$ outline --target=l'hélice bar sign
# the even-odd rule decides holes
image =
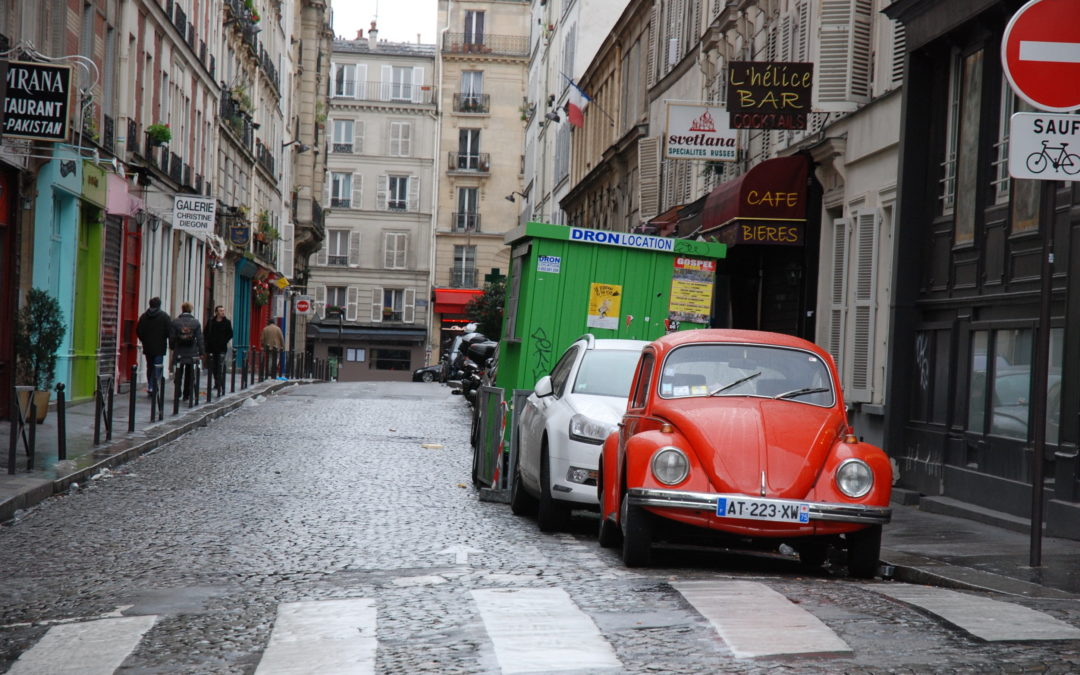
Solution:
[[[4,78],[6,92],[3,97],[3,118],[2,133],[3,137],[59,142],[68,140],[72,105],[72,67],[68,65],[59,65],[31,62],[11,61],[6,63],[6,74]]]
[[[728,66],[727,99],[727,108],[730,114],[730,128],[740,129],[805,130],[812,101],[813,63],[789,62],[730,62]]]

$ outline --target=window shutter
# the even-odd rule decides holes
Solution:
[[[315,314],[317,318],[325,318],[326,294],[326,289],[323,284],[315,283],[311,283],[310,286],[314,292],[315,304]]]
[[[906,30],[904,24],[899,21],[894,21],[892,40],[892,56],[890,78],[890,83],[892,88],[900,87],[903,83],[904,67],[906,51]]]
[[[420,179],[416,176],[410,176],[408,180],[408,210],[414,212],[419,212],[419,197]]]
[[[363,175],[359,173],[354,173],[352,176],[352,190],[350,206],[354,209],[362,209],[362,191]]]
[[[357,120],[354,125],[354,148],[353,152],[357,154],[363,154],[364,150],[363,148],[364,138],[365,122],[362,120]]]
[[[291,278],[294,274],[293,268],[294,264],[294,225],[290,222],[283,223],[283,244],[281,270],[286,276]]]
[[[380,210],[387,210],[387,204],[388,178],[385,174],[378,177],[377,201],[377,205]]]
[[[355,230],[350,232],[349,236],[348,263],[350,267],[358,267],[360,264],[360,254],[361,232]]]
[[[391,99],[391,91],[393,76],[393,70],[392,66],[386,65],[381,66],[381,72],[382,76],[380,86],[380,100],[387,101]]]
[[[372,289],[371,318],[371,322],[380,323],[382,320],[382,307],[383,289],[378,287]]]
[[[871,60],[870,54],[871,18],[872,0],[822,0],[821,9],[820,43],[818,105],[824,110],[838,111],[853,110],[856,103],[864,103],[869,100]]]
[[[660,9],[661,3],[657,2],[653,6],[649,29],[648,44],[648,73],[647,82],[650,87],[657,82],[657,52],[658,34],[661,28],[660,21]]]
[[[384,257],[384,268],[389,269],[393,269],[394,265],[394,257],[395,233],[388,233],[384,233],[384,243],[383,247]]]
[[[400,156],[409,157],[412,155],[411,150],[411,138],[412,122],[401,123],[399,131],[400,136],[399,147]]]
[[[335,96],[338,92],[336,82],[337,82],[336,77],[338,66],[336,63],[332,63],[330,68],[329,79],[331,97]]]
[[[424,67],[414,67],[412,73],[412,101],[415,103],[423,103],[422,90],[421,88],[424,81]]]
[[[404,297],[403,320],[404,323],[414,323],[415,319],[415,289],[409,288],[404,290]]]
[[[842,380],[846,379],[842,352],[845,329],[846,309],[846,274],[848,221],[842,218],[833,220],[833,266],[831,280],[831,298],[829,322],[829,351],[841,375]]]
[[[357,321],[358,289],[354,286],[348,286],[346,296],[347,303],[346,306],[346,320],[351,321]]]
[[[874,330],[876,319],[876,287],[877,235],[880,223],[880,214],[876,211],[860,211],[857,215],[854,246],[855,261],[854,278],[854,317],[851,344],[851,384],[848,399],[855,402],[867,402],[871,400],[873,369]]]
[[[356,85],[355,90],[357,99],[363,100],[367,98],[367,64],[358,64],[355,69],[356,75]]]
[[[649,137],[638,140],[639,184],[639,219],[643,223],[659,214],[660,142],[659,137]]]
[[[324,243],[319,250],[317,256],[317,266],[328,266],[328,246]]]

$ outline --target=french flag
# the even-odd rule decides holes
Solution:
[[[568,100],[566,104],[566,111],[568,119],[572,126],[580,128],[584,127],[584,111],[587,105],[592,99],[586,92],[573,82],[573,80],[564,74],[570,86]]]

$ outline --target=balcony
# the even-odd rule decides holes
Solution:
[[[448,152],[448,171],[455,172],[481,173],[486,174],[490,172],[490,157],[489,153],[472,153]]]
[[[348,265],[348,255],[328,255],[327,262],[328,266],[339,266],[343,267]]]
[[[183,184],[183,165],[180,156],[175,153],[170,153],[169,165],[168,170],[168,174],[177,184]]]
[[[252,249],[254,254],[269,263],[275,268],[277,264],[277,250],[276,241],[260,241],[252,239]]]
[[[273,85],[275,90],[280,92],[280,79],[276,68],[270,55],[265,49],[260,46],[260,51],[259,64],[262,70],[268,79]]]
[[[358,81],[351,79],[342,79],[331,84],[331,97],[367,101],[421,104],[430,104],[434,102],[434,87],[420,84],[386,81]]]
[[[140,135],[139,126],[137,122],[130,118],[127,119],[127,135],[126,139],[128,151],[135,154],[141,154],[141,150],[139,141]]]
[[[527,36],[483,35],[460,33],[446,33],[442,50],[444,54],[487,54],[503,56],[514,56],[527,57],[529,52],[529,41]]]
[[[452,214],[452,221],[451,230],[454,232],[479,232],[480,228],[480,214],[467,212],[456,212]]]
[[[331,147],[331,152],[339,154],[353,154],[353,147],[354,147],[352,143],[338,143],[334,142]]]
[[[472,114],[490,114],[490,94],[483,94],[454,93],[453,98],[453,112]]]
[[[351,208],[351,199],[347,198],[331,197],[331,200],[330,204],[331,208]]]
[[[255,147],[256,162],[272,176],[275,174],[275,161],[269,147],[264,144],[261,140],[255,140]]]
[[[477,278],[477,270],[473,268],[455,266],[450,269],[450,281],[449,286],[452,288],[477,288],[476,282]]]
[[[115,121],[110,115],[103,115],[102,147],[111,152],[114,152],[115,134]]]

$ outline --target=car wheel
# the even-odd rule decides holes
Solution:
[[[431,372],[424,372],[421,376],[421,380],[426,383],[434,382],[436,376]]]
[[[628,495],[624,492],[621,503],[622,557],[624,564],[628,567],[639,567],[648,566],[651,561],[651,551],[653,534],[652,529],[652,515],[641,507],[629,504]]]
[[[535,511],[536,505],[534,499],[525,490],[522,484],[519,468],[515,467],[511,487],[511,491],[510,504],[512,513],[519,516],[525,516],[530,515]]]
[[[803,568],[816,570],[822,568],[827,559],[828,551],[828,543],[817,541],[810,541],[804,542],[798,546],[798,552],[800,563]]]
[[[542,532],[553,532],[564,528],[569,517],[569,508],[553,498],[551,491],[550,468],[546,440],[542,447],[541,463],[540,494],[537,517],[538,525]]]
[[[847,546],[847,559],[849,576],[857,578],[870,579],[876,576],[879,564],[881,536],[882,529],[880,525],[877,525],[846,534]]]

